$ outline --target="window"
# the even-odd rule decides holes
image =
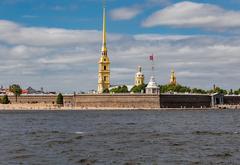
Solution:
[[[104,81],[107,81],[107,76],[104,76]]]
[[[104,70],[107,70],[106,66],[104,66]]]

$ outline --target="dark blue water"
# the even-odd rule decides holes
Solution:
[[[240,111],[99,111],[39,112],[23,112],[5,111],[0,113],[0,165],[22,164],[27,165],[64,165],[79,164],[88,165],[95,164],[106,165],[110,164],[125,165],[145,164],[149,165],[162,164],[167,165],[184,164],[240,164]]]

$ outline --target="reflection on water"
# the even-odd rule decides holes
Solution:
[[[163,165],[174,164],[239,164],[240,160],[240,154],[239,150],[240,142],[240,111],[88,111],[56,112],[6,112],[0,112],[0,164],[6,165],[25,164],[39,164],[43,165],[56,164],[60,165],[79,164],[87,165],[96,164],[117,164],[124,165],[147,164],[165,164]]]

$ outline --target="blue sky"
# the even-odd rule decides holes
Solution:
[[[132,84],[137,66],[142,64],[147,82],[150,75],[148,57],[153,52],[156,56],[156,65],[157,79],[160,84],[168,83],[171,68],[175,68],[179,83],[194,87],[211,88],[214,83],[227,89],[234,88],[239,88],[238,83],[240,79],[239,72],[240,30],[240,0],[194,0],[190,1],[164,0],[107,0],[107,21],[109,55],[112,62],[112,73],[111,80],[112,84]],[[102,19],[102,0],[97,0],[0,0],[0,44],[1,70],[0,83],[6,86],[12,83],[18,83],[25,87],[32,86],[36,88],[44,87],[44,89],[68,92],[79,91],[87,91],[91,89],[96,89],[97,77],[97,62],[100,55]]]
[[[5,19],[29,26],[48,27],[56,27],[70,29],[97,29],[101,30],[101,24],[102,0],[44,0],[40,1],[34,0],[2,0],[0,3],[0,13],[1,19]],[[149,32],[147,33],[187,34],[191,34],[208,33],[197,28],[192,29],[188,29],[182,28],[181,29],[171,28],[165,26],[159,27],[155,27],[147,29],[141,26],[141,21],[146,18],[152,13],[157,10],[164,8],[167,6],[182,1],[172,0],[156,0],[153,2],[146,0],[109,0],[107,3],[108,10],[111,10],[123,7],[141,6],[145,10],[133,19],[129,20],[123,20],[121,21],[108,19],[108,31],[116,33],[124,33],[129,34],[144,33]],[[240,1],[236,0],[230,0],[226,1],[222,0],[195,0],[194,2],[207,3],[217,5],[220,7],[231,10],[240,10]]]

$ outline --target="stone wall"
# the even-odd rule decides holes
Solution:
[[[160,99],[161,104],[161,108],[207,108],[211,107],[211,96],[207,95],[202,95],[184,94],[161,94]]]
[[[17,103],[30,104],[37,104],[41,103],[46,104],[54,104],[52,105],[56,104],[57,95],[22,95],[18,97],[17,98]],[[68,105],[72,105],[73,103],[73,95],[64,95],[64,104]],[[11,103],[15,104],[16,103],[16,99],[15,96],[8,96],[9,99]],[[3,97],[2,95],[1,98]]]
[[[67,107],[74,107],[74,106],[82,108],[133,108],[138,109],[163,108],[201,108],[207,107],[205,108],[211,107],[211,95],[201,95],[179,94],[164,94],[158,95],[136,94],[117,94],[111,95],[107,94],[95,95],[89,95],[64,95],[64,105]],[[23,95],[18,98],[18,103],[29,104],[42,104],[55,105],[56,101],[57,95]],[[224,96],[224,104],[235,105],[240,105],[240,96]],[[11,103],[15,103],[15,96],[9,96]]]
[[[224,104],[231,105],[239,105],[240,103],[240,96],[224,96]]]
[[[78,95],[74,97],[75,103],[77,107],[88,108],[138,108],[142,109],[155,108],[160,108],[160,99],[159,95],[155,95],[137,94],[115,94],[111,95],[107,94],[102,94],[100,95]]]

